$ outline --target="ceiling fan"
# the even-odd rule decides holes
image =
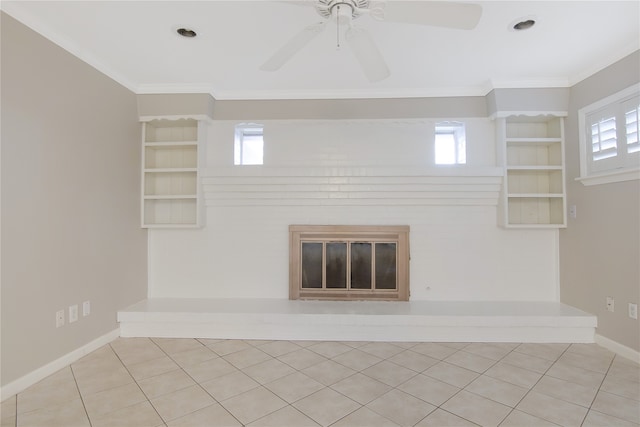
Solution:
[[[419,1],[371,0],[307,0],[303,1],[287,2],[314,7],[316,11],[324,20],[306,27],[271,56],[259,69],[266,71],[275,71],[279,69],[317,36],[324,31],[328,23],[334,21],[337,25],[338,48],[340,44],[340,27],[347,27],[344,37],[349,47],[370,82],[381,81],[390,75],[389,68],[369,32],[352,22],[364,15],[368,15],[380,21],[435,26],[467,30],[475,28],[482,13],[482,8],[478,4],[424,0]]]

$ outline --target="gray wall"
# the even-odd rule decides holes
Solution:
[[[140,160],[140,129],[135,95],[78,59],[3,13],[1,20],[1,136],[2,144],[1,167],[2,268],[1,277],[1,384],[5,385],[117,328],[115,311],[147,297],[147,233],[139,226]],[[91,300],[92,314],[76,322],[57,329],[55,325],[55,312],[74,304],[81,306],[83,300]]]
[[[598,319],[598,334],[640,352],[640,335],[639,322],[628,317],[627,306],[629,302],[639,303],[640,283],[640,184],[638,180],[587,187],[574,179],[579,175],[578,109],[632,85],[640,80],[640,53],[636,52],[571,88],[569,115],[566,122],[567,194],[568,206],[577,205],[577,219],[569,219],[568,227],[560,232],[561,301],[597,315]],[[615,312],[607,312],[605,303],[607,295],[615,298]]]

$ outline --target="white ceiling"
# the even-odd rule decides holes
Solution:
[[[377,83],[369,83],[349,49],[336,50],[336,26],[330,27],[276,72],[260,71],[259,66],[301,29],[322,19],[313,8],[284,1],[233,1],[1,1],[3,10],[137,93],[211,93],[216,99],[250,99],[359,98],[441,96],[481,96],[494,88],[517,87],[568,87],[640,48],[640,1],[479,1],[483,11],[479,24],[471,31],[376,21],[369,16],[361,16],[356,22],[369,31],[389,65],[391,76]],[[522,18],[534,18],[537,25],[526,31],[515,32],[509,27]],[[196,38],[188,39],[175,34],[179,27],[191,28],[199,33]]]

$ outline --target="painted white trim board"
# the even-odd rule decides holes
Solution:
[[[35,384],[43,379],[68,366],[86,355],[111,342],[120,336],[120,329],[118,328],[110,332],[101,336],[94,340],[27,374],[0,388],[0,400],[4,400],[22,391]]]
[[[640,364],[640,352],[637,351],[629,347],[623,345],[617,342],[596,333],[595,338],[595,343],[621,356]]]

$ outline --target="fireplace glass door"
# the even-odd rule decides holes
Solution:
[[[357,241],[341,242],[331,241],[327,242],[305,241],[301,243],[301,284],[303,289],[387,290],[397,290],[397,244],[393,242],[361,242]]]
[[[370,300],[394,300],[407,301],[409,297],[409,226],[347,226],[291,225],[289,229],[290,233],[290,299]]]

